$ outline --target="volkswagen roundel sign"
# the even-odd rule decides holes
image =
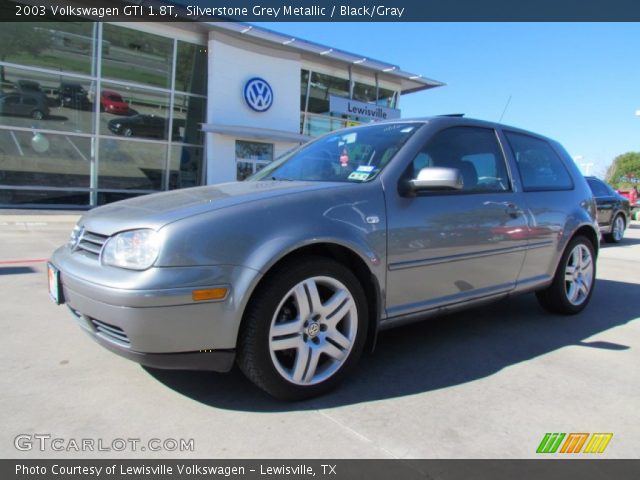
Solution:
[[[257,112],[265,112],[272,106],[273,100],[273,92],[271,87],[263,78],[255,77],[247,81],[244,88],[244,97],[247,104],[251,109]]]

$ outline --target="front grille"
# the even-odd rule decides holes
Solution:
[[[85,252],[92,256],[99,257],[103,247],[107,240],[108,236],[103,235],[92,232],[84,231],[81,235],[81,237],[77,247],[77,250]]]
[[[130,341],[127,336],[125,332],[120,328],[116,326],[108,324],[99,320],[90,317],[91,322],[95,328],[98,334],[100,334],[110,340],[123,345],[128,346],[130,345]]]

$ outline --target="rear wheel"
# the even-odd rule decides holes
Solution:
[[[366,336],[367,324],[367,306],[363,290],[357,278],[343,265],[332,260],[319,257],[312,257],[293,263],[289,263],[275,270],[248,305],[238,343],[238,364],[247,377],[261,388],[277,398],[292,400],[298,400],[319,395],[333,389],[349,372],[360,357]]]
[[[41,120],[44,118],[44,114],[42,111],[38,110],[34,110],[31,114],[31,117],[36,120]]]
[[[613,221],[610,233],[603,235],[605,240],[610,243],[619,243],[623,238],[626,224],[622,214],[618,214]]]
[[[591,242],[586,237],[577,236],[567,246],[559,264],[552,283],[549,287],[536,293],[538,300],[543,307],[550,312],[570,315],[578,313],[584,309],[590,300],[594,288],[596,270],[594,248]]]

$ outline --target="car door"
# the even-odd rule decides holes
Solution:
[[[588,178],[587,181],[595,197],[597,205],[597,220],[600,227],[609,226],[612,221],[612,217],[616,206],[617,200],[604,183],[594,178]]]
[[[404,180],[415,178],[421,169],[435,167],[457,168],[463,176],[463,190],[422,192],[412,196],[391,189],[387,189],[388,217],[388,263],[386,304],[388,317],[408,314],[474,299],[504,293],[514,288],[524,258],[527,241],[527,222],[519,206],[521,199],[512,187],[507,165],[495,131],[491,128],[465,126],[447,128],[432,135],[408,166],[404,174]]]
[[[21,96],[20,109],[19,114],[26,116],[30,116],[33,111],[37,109],[38,105],[38,101],[36,98],[28,96]]]
[[[3,113],[13,115],[20,115],[20,95],[8,95],[4,97],[3,108]]]
[[[544,138],[535,136],[528,133],[504,129],[503,133],[505,139],[504,144],[513,161],[513,171],[518,173],[524,200],[521,205],[526,210],[529,223],[529,240],[525,260],[518,281],[518,288],[538,284],[542,281],[551,279],[555,272],[558,260],[558,252],[562,250],[562,240],[566,234],[567,225],[574,213],[576,202],[575,186],[567,166],[573,161],[561,146]]]

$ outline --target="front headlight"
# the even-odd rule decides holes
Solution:
[[[152,230],[146,229],[123,232],[115,235],[108,240],[102,252],[102,264],[124,268],[138,270],[145,270],[152,266],[157,258],[160,248],[160,237],[158,233]]]
[[[70,235],[70,237],[68,243],[69,248],[74,249],[77,245],[80,239],[82,228],[79,224],[77,224],[72,231]]]

